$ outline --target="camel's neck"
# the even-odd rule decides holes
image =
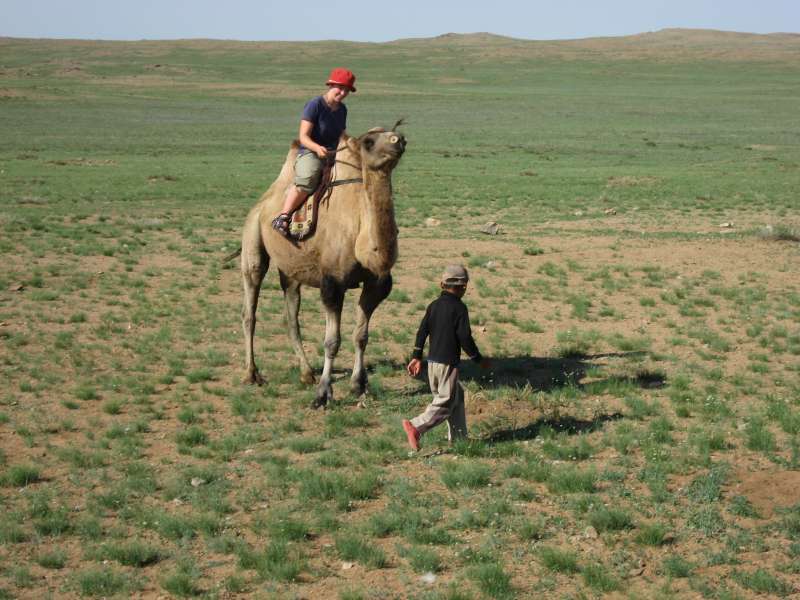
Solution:
[[[360,199],[360,227],[356,241],[355,254],[358,261],[370,271],[379,276],[387,275],[397,259],[397,228],[395,220],[390,174],[379,171],[364,170],[364,193]]]

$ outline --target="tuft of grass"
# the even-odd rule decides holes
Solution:
[[[33,465],[14,465],[3,475],[2,480],[3,484],[7,486],[18,487],[23,487],[39,481],[41,477],[39,468]]]
[[[576,329],[569,329],[557,333],[556,337],[558,344],[555,350],[556,355],[563,358],[582,358],[590,354],[593,348],[602,337],[597,331],[580,331]]]
[[[443,483],[451,490],[462,488],[467,488],[472,489],[486,486],[490,481],[491,468],[486,464],[475,462],[454,462],[446,465],[441,476]]]
[[[733,515],[748,518],[760,518],[758,511],[753,506],[751,502],[746,497],[739,495],[730,498],[729,512]]]
[[[192,425],[181,431],[176,436],[176,440],[179,445],[194,447],[204,445],[208,443],[208,434],[203,429],[196,425]]]
[[[800,229],[796,227],[783,223],[780,223],[775,225],[768,225],[763,228],[760,233],[761,238],[770,241],[781,241],[800,242]]]
[[[113,560],[125,566],[142,567],[148,566],[156,563],[162,560],[165,556],[163,552],[159,549],[137,540],[120,544],[113,544],[102,547],[99,551],[100,555],[108,559]]]
[[[620,582],[610,572],[607,566],[599,563],[591,563],[583,568],[581,574],[586,585],[595,590],[601,592],[606,593],[618,590],[620,587]]]
[[[335,545],[337,551],[342,559],[348,561],[354,561],[366,566],[373,568],[385,568],[388,564],[388,560],[384,552],[378,547],[353,534],[347,534],[336,538]]]
[[[240,568],[255,570],[262,579],[288,582],[295,581],[305,566],[303,558],[298,551],[292,548],[285,542],[281,540],[273,540],[263,551],[259,552],[253,550],[246,546],[240,546],[237,550]]]
[[[298,437],[292,439],[286,444],[288,448],[294,452],[303,454],[319,452],[324,449],[324,440],[313,437]]]
[[[738,584],[747,589],[760,594],[768,594],[781,597],[787,596],[791,594],[795,591],[791,585],[764,569],[760,568],[752,572],[734,571],[732,577]]]
[[[492,562],[478,565],[469,569],[468,575],[475,583],[480,590],[490,598],[501,599],[512,598],[514,594],[509,575],[504,571],[502,566],[497,563]]]
[[[48,569],[61,569],[66,565],[67,559],[66,551],[55,549],[36,556],[36,562],[42,567]]]
[[[776,448],[776,443],[774,434],[770,431],[762,419],[758,418],[753,418],[747,424],[745,428],[746,444],[749,450],[765,452],[773,452]]]
[[[678,578],[686,578],[690,576],[694,568],[694,565],[681,556],[676,554],[665,557],[662,563],[662,569],[669,577]]]
[[[539,548],[538,557],[543,566],[552,571],[565,574],[578,573],[579,569],[577,554],[572,551],[543,546]]]
[[[597,474],[593,469],[583,471],[572,467],[559,469],[554,469],[551,473],[547,481],[547,485],[550,492],[555,494],[588,493],[592,493],[596,491]]]
[[[186,378],[189,383],[198,383],[210,381],[214,381],[214,373],[212,369],[205,367],[188,372],[186,375]]]
[[[430,572],[435,573],[442,569],[441,559],[435,551],[427,547],[415,545],[405,550],[404,555],[412,569],[418,573],[426,573]]]
[[[0,542],[5,544],[16,543],[23,543],[28,541],[30,536],[28,534],[22,527],[14,523],[6,521],[7,522],[0,522]]]
[[[174,596],[185,598],[195,597],[203,594],[203,590],[197,585],[197,580],[198,574],[193,570],[179,567],[176,571],[171,572],[164,575],[161,580],[161,584],[162,588]]]
[[[113,596],[127,592],[136,588],[130,579],[123,574],[107,568],[101,569],[91,569],[80,572],[75,575],[75,580],[79,593],[84,596],[103,597],[108,597]]]
[[[664,524],[658,523],[650,523],[640,527],[635,537],[635,541],[638,543],[649,546],[660,546],[665,544],[668,539],[668,529]]]
[[[589,513],[588,518],[590,523],[598,532],[615,531],[630,529],[634,526],[631,516],[627,512],[617,509],[602,507]]]

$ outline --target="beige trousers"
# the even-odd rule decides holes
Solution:
[[[448,437],[450,441],[467,436],[467,430],[464,397],[464,390],[458,379],[458,368],[449,365],[428,361],[428,376],[433,399],[424,412],[410,421],[419,432],[420,436],[446,419],[448,424]]]

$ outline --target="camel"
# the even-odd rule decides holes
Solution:
[[[285,302],[285,312],[289,338],[299,362],[301,383],[314,384],[315,378],[302,346],[298,317],[302,286],[318,287],[326,316],[324,347],[324,365],[312,407],[324,407],[333,399],[332,378],[333,363],[340,346],[340,319],[346,290],[363,287],[356,310],[356,324],[354,332],[355,361],[351,379],[351,392],[359,398],[366,393],[368,378],[364,363],[370,318],[377,307],[390,293],[392,286],[391,270],[397,259],[397,231],[392,194],[391,174],[405,150],[406,140],[402,134],[395,132],[399,122],[389,132],[377,127],[356,138],[343,134],[337,149],[332,180],[343,184],[332,187],[330,196],[319,208],[317,226],[314,235],[303,241],[289,240],[273,229],[270,222],[278,215],[288,187],[293,184],[294,162],[300,142],[294,141],[278,177],[247,216],[243,229],[241,252],[241,269],[243,284],[242,320],[245,342],[246,383],[264,384],[264,380],[256,366],[253,347],[258,297],[263,280],[270,266],[277,268]]]

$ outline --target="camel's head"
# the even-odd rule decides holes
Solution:
[[[382,128],[374,128],[357,138],[350,138],[348,145],[361,156],[363,164],[368,168],[374,170],[384,170],[389,171],[395,167],[403,154],[407,143],[403,135],[395,131],[387,131]],[[400,125],[401,121],[395,125],[394,129]]]

